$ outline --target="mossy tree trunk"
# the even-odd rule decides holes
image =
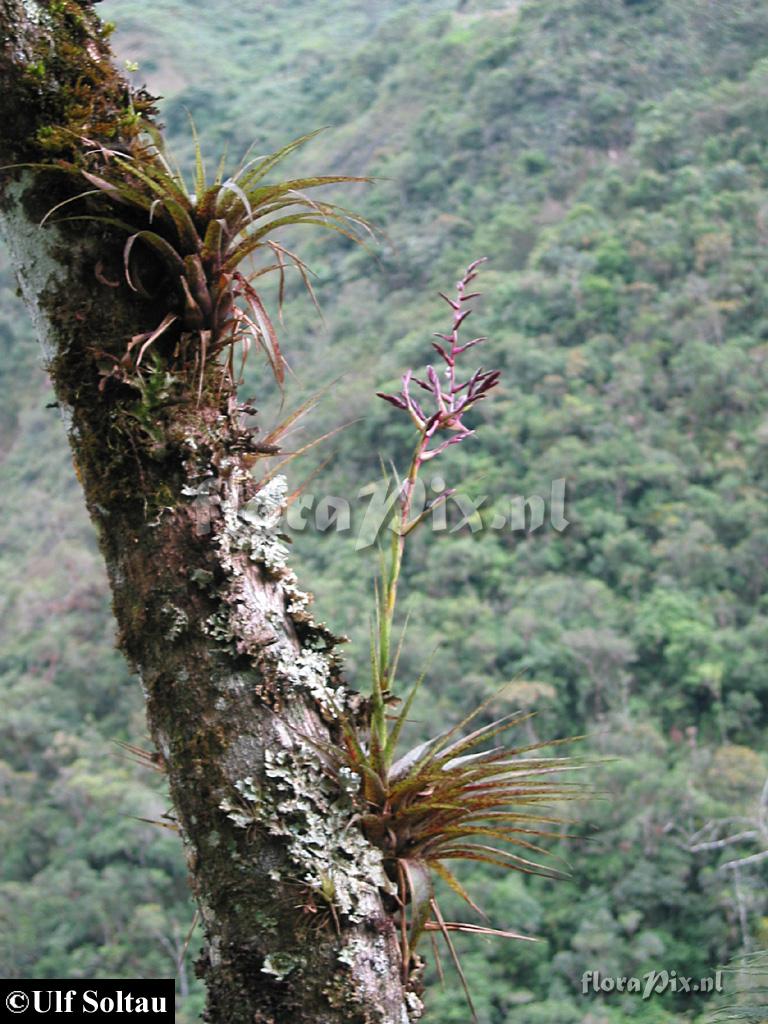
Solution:
[[[151,734],[167,776],[206,937],[198,968],[208,989],[207,1018],[222,1024],[403,1024],[419,1015],[419,1000],[404,989],[395,927],[381,900],[388,884],[378,852],[365,841],[356,824],[350,797],[320,769],[316,743],[332,737],[339,707],[354,715],[354,698],[341,681],[331,633],[315,622],[288,566],[277,531],[283,498],[280,477],[259,490],[248,467],[256,444],[244,410],[213,364],[207,368],[202,398],[157,366],[133,383],[104,371],[123,357],[129,339],[152,329],[163,314],[162,297],[143,298],[126,285],[123,262],[124,235],[102,223],[78,220],[40,228],[40,220],[54,203],[81,190],[68,175],[39,166],[75,157],[83,136],[117,146],[135,130],[137,109],[151,117],[151,97],[132,93],[114,69],[105,34],[86,0],[0,0],[4,44],[0,88],[1,164],[29,162],[38,166],[3,174],[0,218],[25,301],[30,309],[69,430],[73,456],[109,572],[121,647],[141,678]]]

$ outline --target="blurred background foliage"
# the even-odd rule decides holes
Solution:
[[[522,495],[549,497],[552,480],[567,480],[567,529],[425,531],[415,542],[405,569],[411,620],[401,665],[412,679],[437,645],[413,733],[433,733],[512,680],[488,716],[517,705],[538,710],[528,730],[540,738],[587,733],[584,752],[609,759],[589,779],[601,792],[575,809],[574,838],[556,845],[571,872],[565,883],[469,870],[495,926],[536,934],[540,942],[459,941],[482,1024],[656,1024],[706,1021],[717,998],[673,993],[655,997],[581,995],[581,974],[638,975],[662,967],[695,978],[768,945],[765,820],[768,572],[768,280],[764,271],[768,230],[768,7],[760,0],[305,0],[240,4],[106,0],[99,13],[118,22],[114,40],[119,59],[139,62],[133,78],[159,94],[172,149],[189,160],[191,113],[211,159],[227,147],[234,163],[250,143],[263,153],[321,125],[330,125],[289,170],[376,175],[376,183],[343,199],[382,227],[386,236],[373,254],[338,239],[284,240],[301,247],[315,273],[324,324],[296,282],[290,286],[282,343],[292,367],[287,404],[335,380],[308,428],[314,435],[354,419],[325,449],[332,456],[307,491],[347,498],[354,507],[350,531],[294,531],[294,560],[324,619],[351,637],[346,659],[351,682],[363,690],[374,553],[355,549],[363,483],[379,479],[381,458],[402,457],[406,428],[372,394],[427,357],[429,336],[446,322],[437,296],[472,258],[489,256],[473,326],[489,337],[483,361],[503,370],[502,389],[473,414],[481,432],[440,465],[448,483],[479,499],[486,526]],[[203,1002],[192,968],[200,935],[185,946],[193,916],[178,839],[140,818],[159,818],[169,807],[158,778],[125,758],[115,741],[146,743],[140,687],[117,655],[104,573],[26,314],[5,261],[0,272],[1,657],[0,662],[0,973],[9,977],[178,976],[181,1022],[193,1021]],[[440,986],[431,967],[427,1022],[463,1024],[468,1014],[453,978]],[[252,363],[244,393],[256,395],[267,426],[279,403],[265,370]],[[295,484],[321,456],[291,470]],[[737,969],[725,1002],[740,998]],[[463,913],[449,892],[446,917]]]

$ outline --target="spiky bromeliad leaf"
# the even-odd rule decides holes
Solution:
[[[65,172],[91,186],[87,191],[56,205],[45,217],[78,198],[96,204],[96,210],[65,219],[85,219],[102,222],[129,235],[125,248],[125,280],[134,291],[147,295],[138,267],[143,247],[153,252],[164,268],[171,286],[169,315],[174,315],[174,330],[198,340],[193,345],[187,340],[174,348],[178,358],[190,359],[201,391],[207,362],[229,349],[224,365],[235,385],[231,350],[242,345],[243,363],[251,346],[263,349],[275,378],[282,386],[285,364],[273,322],[252,282],[270,272],[279,272],[279,306],[283,303],[285,267],[295,268],[316,304],[306,265],[296,254],[270,237],[279,228],[310,223],[362,243],[360,231],[371,232],[370,224],[342,206],[312,198],[306,192],[331,185],[371,180],[364,177],[337,175],[305,177],[269,184],[264,179],[282,160],[316,136],[317,131],[299,137],[273,153],[243,162],[231,176],[224,179],[222,162],[212,182],[208,183],[200,145],[194,125],[195,193],[190,192],[180,171],[169,161],[159,131],[148,123],[126,155],[85,139],[84,165],[62,163],[46,168]],[[245,260],[262,252],[274,259],[246,275],[239,270]]]
[[[437,930],[447,942],[451,956],[462,974],[448,932],[454,930],[521,938],[517,933],[458,923],[445,925],[432,886],[431,875],[439,877],[477,913],[484,913],[447,865],[452,859],[484,863],[526,873],[557,877],[563,874],[538,860],[549,852],[536,841],[543,838],[564,838],[560,829],[565,820],[548,809],[550,805],[582,796],[574,785],[554,780],[550,777],[580,766],[574,759],[528,755],[554,744],[545,742],[513,746],[501,744],[486,750],[475,750],[529,719],[528,713],[514,712],[462,734],[493,699],[485,702],[455,726],[392,760],[392,750],[412,707],[418,680],[396,717],[385,749],[379,749],[348,720],[342,723],[342,744],[326,748],[327,759],[335,768],[344,765],[361,775],[361,824],[369,840],[381,848],[389,876],[397,883],[401,909],[400,934],[405,965],[425,930]]]

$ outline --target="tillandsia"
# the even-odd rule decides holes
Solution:
[[[410,417],[418,436],[407,474],[399,484],[399,501],[392,526],[392,540],[377,586],[371,649],[372,688],[367,729],[343,719],[339,744],[324,751],[327,768],[341,779],[352,771],[360,778],[360,821],[366,837],[382,850],[386,871],[396,888],[404,978],[413,967],[415,947],[425,932],[441,932],[461,980],[474,1018],[471,996],[450,933],[454,931],[519,938],[530,937],[484,925],[445,921],[435,894],[434,877],[440,878],[476,912],[483,913],[447,864],[455,860],[474,861],[553,878],[561,873],[537,860],[547,852],[538,842],[545,837],[562,838],[562,819],[548,809],[552,804],[578,795],[574,787],[553,776],[576,766],[574,760],[541,755],[537,752],[560,741],[511,746],[501,743],[480,750],[531,716],[518,711],[477,726],[497,695],[491,697],[450,729],[397,756],[398,745],[424,675],[417,679],[402,703],[394,691],[403,637],[393,646],[392,635],[406,541],[440,502],[445,502],[453,492],[447,489],[421,511],[413,507],[420,468],[475,433],[465,422],[466,415],[498,385],[500,373],[479,368],[460,379],[459,368],[463,355],[487,339],[460,340],[460,331],[471,311],[466,303],[480,294],[469,290],[483,260],[476,260],[457,284],[455,297],[442,296],[451,308],[452,326],[432,343],[443,364],[443,373],[429,365],[422,379],[406,371],[399,393],[378,395]],[[426,400],[414,398],[414,385],[426,394]]]
[[[154,328],[130,338],[122,355],[104,355],[112,364],[107,374],[124,381],[138,374],[150,346],[164,345],[169,370],[190,373],[201,396],[207,369],[224,352],[223,380],[235,388],[234,350],[240,345],[243,361],[253,345],[264,350],[276,380],[283,384],[285,365],[274,325],[253,282],[271,272],[279,275],[279,304],[282,308],[286,268],[295,267],[314,301],[308,269],[300,257],[273,237],[275,230],[299,224],[313,224],[360,241],[362,232],[371,232],[367,222],[339,205],[315,199],[307,191],[334,184],[366,181],[370,179],[340,175],[305,177],[269,183],[265,180],[279,163],[318,134],[321,129],[303,136],[268,155],[243,160],[235,172],[225,177],[223,157],[212,180],[208,180],[199,142],[193,127],[195,154],[194,188],[189,188],[180,170],[171,163],[159,132],[147,122],[122,151],[82,137],[78,162],[61,161],[44,167],[65,172],[90,188],[55,205],[43,219],[43,223],[74,202],[90,203],[90,210],[65,217],[101,222],[126,234],[122,271],[127,286],[144,299],[161,305],[164,314]],[[246,258],[265,253],[269,262],[245,274],[241,269]],[[118,284],[97,269],[97,275],[106,284]]]

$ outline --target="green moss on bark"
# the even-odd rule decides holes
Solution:
[[[8,151],[3,154],[5,160],[32,161],[78,156],[82,136],[106,142],[132,137],[138,131],[138,118],[155,114],[154,99],[142,90],[135,92],[115,69],[108,41],[109,32],[94,14],[91,3],[73,0],[38,0],[24,4],[25,18],[18,17],[19,0],[0,0],[0,18],[8,33],[0,58],[0,76],[4,82],[0,94],[0,112]]]

